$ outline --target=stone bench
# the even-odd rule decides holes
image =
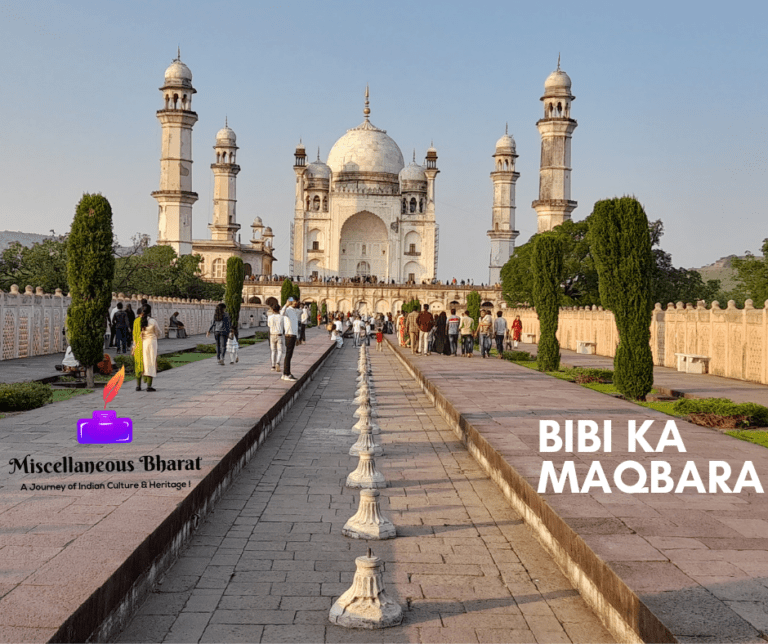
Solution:
[[[176,327],[169,327],[167,331],[167,337],[170,339],[174,339],[178,338],[178,328]]]
[[[534,344],[536,343],[536,337],[535,333],[522,333],[521,336],[521,340],[523,343]]]
[[[708,374],[708,367],[711,357],[702,355],[681,353],[675,353],[677,360],[677,369],[679,372],[699,374]]]
[[[596,342],[590,341],[577,341],[577,346],[576,353],[581,354],[592,355],[596,355]]]

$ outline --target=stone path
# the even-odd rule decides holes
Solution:
[[[731,471],[725,485],[732,491],[746,461],[752,463],[765,491],[768,487],[768,449],[677,419],[675,423],[687,451],[668,446],[661,452],[628,449],[628,422],[654,421],[644,436],[653,450],[671,417],[508,362],[494,359],[411,356],[410,351],[395,347],[451,418],[462,422],[467,440],[498,478],[518,495],[516,507],[534,524],[541,524],[541,534],[569,556],[585,579],[591,579],[606,599],[631,624],[643,629],[653,619],[679,641],[763,641],[768,638],[768,498],[750,486],[732,494],[710,485],[709,462],[725,462]],[[612,451],[577,452],[577,439],[568,451],[540,452],[540,420],[557,420],[563,436],[565,420],[594,420],[601,430],[606,419],[612,422]],[[625,460],[637,462],[651,480],[652,461],[668,462],[674,490],[688,462],[694,462],[703,483],[701,492],[692,483],[679,492],[625,493],[616,486],[614,472]],[[552,461],[559,476],[566,461],[574,462],[578,492],[572,492],[568,484],[557,494],[550,480],[545,493],[537,494],[544,461]],[[611,492],[596,486],[580,492],[594,461],[601,464]],[[637,482],[637,473],[624,474],[627,485]]]
[[[357,352],[348,342],[342,350],[334,352],[320,374],[265,443],[192,539],[191,544],[119,638],[121,642],[171,642],[600,642],[613,641],[496,487],[483,473],[391,352],[371,353],[384,456],[377,459],[377,468],[387,476],[390,486],[381,491],[382,510],[397,525],[398,538],[367,543],[385,563],[386,590],[406,609],[403,625],[380,631],[350,631],[327,622],[331,603],[351,585],[355,557],[365,553],[366,543],[341,536],[341,528],[357,508],[359,492],[345,488],[343,482],[358,460],[347,453],[356,436],[352,433]]]
[[[654,366],[654,385],[663,390],[676,392],[680,395],[697,398],[723,397],[729,398],[735,402],[752,402],[768,406],[768,386],[760,384],[712,375],[700,375],[683,373],[671,368]],[[561,361],[564,367],[591,367],[613,369],[613,358],[604,356],[578,354],[572,350],[561,349]],[[537,345],[521,343],[519,349],[537,354]]]
[[[0,641],[46,641],[54,636],[82,642],[92,631],[82,629],[86,620],[93,620],[93,629],[106,618],[112,602],[126,594],[137,577],[159,565],[168,543],[180,544],[176,534],[187,529],[233,471],[262,430],[261,421],[277,416],[303,384],[286,382],[269,369],[269,345],[265,342],[241,348],[239,364],[221,366],[209,359],[158,374],[155,393],[135,392],[134,381],[128,381],[108,407],[133,420],[134,440],[129,444],[82,445],[77,442],[77,419],[90,418],[94,409],[103,409],[101,391],[0,419],[0,573]],[[330,348],[326,333],[310,331],[307,344],[296,349],[293,362],[293,374],[308,381],[308,373]],[[37,464],[49,463],[48,472],[24,472],[12,465],[12,460],[24,461],[26,455]],[[70,459],[102,470],[78,474],[61,471],[61,464]],[[157,465],[148,471],[141,459],[170,463],[182,459],[185,469],[160,472]],[[134,470],[125,471],[129,461]]]

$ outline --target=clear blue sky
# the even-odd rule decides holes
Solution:
[[[157,235],[157,206],[150,193],[159,186],[160,127],[154,112],[161,107],[163,73],[181,45],[182,60],[192,69],[198,122],[194,129],[194,238],[207,238],[212,205],[212,144],[226,114],[239,139],[238,216],[244,241],[257,214],[276,231],[277,272],[288,271],[288,234],[294,199],[293,149],[301,136],[312,159],[318,145],[323,159],[339,136],[361,122],[365,83],[371,87],[371,122],[390,133],[409,161],[414,148],[420,161],[432,140],[438,151],[437,215],[440,226],[439,276],[487,281],[492,194],[491,172],[494,146],[508,122],[518,149],[517,217],[518,245],[535,232],[540,140],[535,124],[540,117],[543,83],[562,53],[562,67],[571,77],[576,98],[571,112],[579,124],[573,139],[572,198],[579,202],[573,219],[586,218],[597,199],[628,194],[639,197],[651,219],[662,218],[666,231],[662,244],[678,266],[701,266],[726,255],[758,250],[768,231],[766,200],[768,3],[762,2],[326,2],[132,2],[7,2],[0,5],[0,177],[0,229],[66,232],[82,192],[102,192],[112,202],[116,234],[124,245],[136,231]]]

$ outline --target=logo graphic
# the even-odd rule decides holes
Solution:
[[[77,436],[79,444],[101,444],[128,443],[132,441],[132,420],[128,418],[117,418],[114,410],[106,410],[107,404],[116,396],[123,383],[125,374],[125,366],[110,380],[104,388],[103,396],[104,400],[104,410],[94,410],[91,419],[79,419],[77,425]]]

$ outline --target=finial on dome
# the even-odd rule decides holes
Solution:
[[[415,163],[415,149],[414,147],[413,154],[413,163]]]
[[[505,135],[508,135],[508,122],[506,122],[505,125]]]
[[[317,152],[317,161],[320,161],[320,149],[318,145]]]
[[[225,127],[228,127],[228,117],[229,116],[225,115]]]
[[[178,45],[177,48],[177,56],[176,60],[178,61],[182,60],[180,58],[180,45]]]
[[[559,51],[558,56],[557,71],[560,71],[560,53]]]
[[[365,96],[365,106],[363,112],[364,112],[365,120],[368,121],[369,119],[370,112],[369,103],[369,87],[367,83],[366,85]]]

